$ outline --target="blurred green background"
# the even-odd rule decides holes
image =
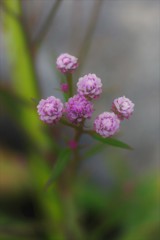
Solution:
[[[159,228],[160,222],[160,211],[159,202],[160,198],[159,155],[159,115],[159,79],[160,75],[159,68],[160,60],[159,56],[160,2],[156,0],[46,0],[1,0],[0,7],[0,129],[0,240],[124,240],[158,240],[160,236]],[[95,141],[88,137],[83,137],[80,144],[87,147],[82,149],[81,153],[83,160],[74,176],[70,176],[69,166],[58,180],[46,190],[45,185],[52,173],[53,167],[59,156],[66,156],[66,151],[62,151],[73,132],[60,124],[54,128],[49,128],[40,122],[37,115],[36,106],[39,99],[52,95],[64,99],[59,90],[59,81],[62,77],[55,68],[56,57],[64,51],[79,57],[80,66],[74,76],[75,85],[79,76],[93,72],[103,80],[103,93],[101,97],[95,104],[95,113],[88,126],[92,127],[93,118],[103,111],[109,110],[111,103],[115,97],[125,95],[135,103],[135,111],[131,119],[123,123],[118,138],[126,142],[135,149],[131,151],[115,148],[108,146],[96,145]]]

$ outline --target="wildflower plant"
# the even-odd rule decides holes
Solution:
[[[114,138],[111,137],[120,131],[121,121],[125,119],[129,119],[133,113],[134,109],[134,105],[131,100],[123,96],[118,98],[114,100],[111,106],[111,112],[107,112],[104,108],[104,112],[100,114],[95,118],[94,123],[91,129],[86,128],[85,123],[86,119],[91,119],[94,108],[94,100],[98,101],[99,96],[102,92],[102,80],[93,73],[90,73],[84,76],[79,78],[76,85],[77,89],[75,93],[73,90],[73,81],[72,79],[74,71],[78,68],[78,59],[75,57],[66,53],[60,55],[57,59],[56,64],[58,70],[65,76],[66,82],[60,83],[60,88],[65,97],[66,102],[64,103],[59,99],[51,96],[46,99],[41,99],[37,107],[39,116],[42,121],[46,124],[53,125],[60,123],[66,126],[74,129],[75,133],[74,138],[69,139],[66,147],[64,153],[55,167],[56,171],[53,175],[53,179],[57,178],[63,170],[72,154],[75,167],[81,159],[79,152],[80,147],[79,143],[80,137],[84,134],[88,134],[96,140],[113,146],[128,149],[132,149],[129,145]],[[69,150],[71,154],[67,155]],[[65,157],[68,156],[68,159]]]
[[[11,87],[1,86],[1,100],[4,105],[3,118],[7,120],[11,116],[18,127],[18,135],[23,133],[21,138],[17,137],[15,141],[24,140],[21,146],[25,146],[24,151],[21,147],[20,155],[13,151],[13,145],[9,156],[5,146],[3,156],[7,167],[4,173],[4,183],[10,179],[10,171],[17,169],[18,163],[26,161],[24,166],[20,169],[20,176],[13,174],[13,178],[21,179],[22,173],[26,173],[21,182],[16,180],[16,189],[13,181],[10,189],[2,183],[2,191],[6,193],[11,190],[10,194],[4,194],[5,201],[9,195],[12,202],[12,196],[25,203],[25,213],[30,204],[36,207],[30,219],[27,217],[14,219],[14,225],[17,231],[13,231],[13,216],[7,211],[5,214],[8,204],[4,201],[4,211],[1,217],[4,224],[3,231],[0,239],[20,239],[19,233],[29,239],[34,238],[38,239],[85,240],[107,239],[111,237],[118,239],[149,239],[158,238],[159,226],[157,216],[158,209],[156,205],[158,183],[155,172],[147,174],[142,178],[142,173],[137,179],[129,168],[122,165],[117,169],[113,184],[102,188],[96,183],[86,181],[83,177],[73,180],[80,161],[91,157],[108,144],[115,147],[130,149],[128,145],[114,138],[120,129],[120,125],[132,116],[134,109],[134,104],[125,96],[117,97],[112,103],[109,111],[104,107],[104,112],[96,116],[89,130],[86,126],[86,122],[93,117],[94,102],[98,101],[103,89],[101,79],[94,74],[90,73],[75,79],[74,74],[78,66],[78,59],[68,54],[61,54],[57,59],[56,65],[63,79],[60,83],[60,89],[64,96],[64,101],[53,96],[40,100],[37,107],[38,115],[27,100],[31,97],[40,98],[40,92],[35,65],[36,56],[47,33],[61,3],[66,2],[61,0],[54,0],[48,14],[32,38],[26,28],[23,1],[15,0],[1,1],[2,18],[5,28],[4,32],[7,54],[7,60],[11,59],[13,63],[11,70]],[[103,1],[94,1],[88,25],[86,22],[86,31],[79,50],[80,70],[84,64],[93,39],[93,35]],[[61,145],[57,144],[56,137],[53,138],[52,129],[56,129],[58,125],[63,126],[63,130],[72,129],[62,140]],[[95,139],[94,145],[87,144],[83,146],[80,140],[84,133]],[[40,121],[36,116],[37,114],[45,126],[47,131],[40,131],[39,126]],[[49,177],[46,188],[54,182],[54,188],[44,191],[43,187]],[[15,169],[8,165],[11,154],[11,160],[16,159]],[[22,192],[20,187],[26,179]],[[50,166],[54,160],[53,171]],[[74,92],[73,85],[78,87]],[[11,193],[15,188],[14,197]],[[63,132],[59,132],[61,138]],[[114,168],[118,166],[114,162]],[[21,210],[18,205],[17,211]]]

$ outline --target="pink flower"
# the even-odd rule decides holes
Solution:
[[[69,89],[69,87],[67,83],[63,83],[62,82],[61,87],[62,92],[67,93]]]
[[[76,141],[75,140],[71,140],[68,142],[69,148],[73,150],[77,148],[78,145]]]
[[[56,64],[58,69],[63,73],[72,73],[78,66],[78,60],[77,58],[73,56],[68,54],[69,53],[64,53],[60,55],[57,59]]]
[[[63,104],[60,99],[55,98],[54,96],[51,96],[46,99],[44,100],[45,99],[40,100],[40,101],[37,107],[39,116],[42,121],[48,124],[55,124],[59,121],[62,116],[63,112]]]
[[[101,114],[95,119],[94,123],[94,127],[95,131],[103,137],[106,138],[115,134],[119,129],[120,125],[120,121],[117,116],[117,115],[113,114],[115,113],[109,112],[105,112]]]
[[[134,110],[134,104],[131,102],[132,101],[124,96],[122,97],[120,97],[114,100],[112,104],[112,110],[116,115],[117,113],[118,118],[121,120],[125,119],[123,118],[129,119],[129,118],[132,114]]]
[[[93,110],[93,104],[87,100],[84,96],[76,95],[72,97],[71,97],[65,105],[65,111],[68,119],[73,123],[77,124],[81,122],[85,119],[87,119],[91,117]]]
[[[102,90],[102,86],[101,79],[99,78],[94,74],[89,74],[84,76],[80,78],[79,79],[79,80],[77,84],[78,89],[77,90],[80,95],[83,95],[88,98],[91,99],[99,97],[100,93],[101,95]]]

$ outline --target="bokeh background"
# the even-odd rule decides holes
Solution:
[[[160,98],[159,72],[160,56],[160,2],[155,0],[23,0],[1,0],[0,21],[0,89],[1,93],[0,130],[0,158],[1,162],[0,175],[0,239],[5,240],[33,239],[74,240],[82,239],[109,240],[158,240],[160,236],[158,227],[160,218],[159,205],[160,196],[159,191],[159,176],[160,110],[159,106]],[[94,73],[102,79],[103,85],[103,94],[95,103],[96,110],[93,117],[87,126],[92,126],[94,117],[100,113],[109,109],[114,98],[124,95],[132,100],[135,104],[135,111],[131,119],[123,123],[118,138],[132,146],[134,150],[130,151],[107,146],[84,160],[79,167],[71,200],[67,200],[59,195],[59,190],[54,188],[44,191],[44,184],[48,179],[56,158],[57,148],[55,142],[58,142],[58,147],[62,147],[64,143],[61,139],[70,131],[60,126],[51,130],[41,124],[37,117],[36,110],[36,102],[42,97],[53,95],[62,99],[64,98],[59,90],[59,76],[55,67],[56,57],[63,52],[67,52],[79,58],[80,66],[74,76],[75,85],[79,76],[89,73]],[[96,143],[93,139],[85,136],[80,142],[89,148]],[[79,209],[74,216],[74,206]]]

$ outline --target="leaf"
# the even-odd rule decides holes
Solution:
[[[38,145],[40,149],[47,149],[51,146],[49,146],[48,136],[43,133],[40,129],[40,121],[37,113],[35,108],[33,108],[30,99],[35,98],[40,99],[40,89],[38,81],[34,64],[34,59],[32,59],[32,55],[28,46],[24,29],[23,21],[19,21],[13,17],[13,13],[12,15],[5,11],[3,17],[5,31],[4,32],[4,37],[6,44],[6,48],[10,65],[10,70],[12,78],[11,84],[13,90],[16,97],[16,102],[13,107],[13,101],[10,108],[10,110],[12,106],[12,113],[14,110],[19,111],[17,114],[18,121],[21,123],[21,127],[23,127],[33,141]],[[12,1],[6,0],[2,2],[4,2],[5,9],[9,9],[9,12],[15,13],[17,17],[22,17],[21,1],[17,0]],[[18,103],[18,107],[14,107],[17,103],[18,98],[22,101],[27,105],[23,105]],[[6,99],[7,96],[1,96]]]
[[[53,170],[52,174],[50,178],[47,182],[45,186],[45,188],[48,188],[61,174],[63,172],[69,161],[71,156],[71,150],[67,148],[63,150],[62,150],[59,155],[54,167]]]
[[[96,154],[104,149],[104,144],[100,143],[97,144],[93,146],[87,151],[86,151],[85,155],[83,159],[89,158]]]
[[[103,143],[116,147],[126,149],[132,150],[132,148],[127,144],[123,142],[113,138],[108,137],[110,138],[103,138],[97,134],[93,133],[91,133],[91,136],[95,139]]]

